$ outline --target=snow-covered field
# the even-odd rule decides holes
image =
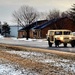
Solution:
[[[8,61],[4,59],[0,59],[0,75],[39,75],[37,73],[30,71],[27,69],[19,67],[19,65],[9,63]]]
[[[74,60],[64,59],[60,57],[56,56],[58,55],[47,53],[42,53],[36,52],[32,52],[18,51],[5,51],[12,54],[16,54],[21,56],[21,57],[33,60],[36,60],[38,62],[46,63],[51,65],[54,66],[60,67],[66,71],[66,73],[71,72],[72,74],[73,75],[75,74],[75,61]]]
[[[51,65],[52,66],[59,67],[65,71],[66,73],[66,74],[64,74],[64,73],[59,71],[58,74],[54,74],[56,75],[67,75],[67,72],[68,73],[72,73],[69,75],[75,75],[75,60],[65,59],[61,57],[58,57],[57,55],[49,53],[43,53],[37,52],[23,51],[16,51],[13,50],[9,51],[5,51],[11,54],[16,54],[22,57],[23,58],[24,58],[36,61],[37,62],[45,63]],[[15,65],[10,63],[6,63],[5,61],[6,60],[1,60],[0,58],[0,75],[40,75],[36,73],[31,71],[26,68],[27,69],[23,68],[20,68],[19,65]],[[9,38],[15,40],[31,41],[35,41],[40,42],[44,41],[47,42],[44,38],[43,40],[41,39],[32,39],[26,40],[26,38],[18,38],[20,39],[14,38]],[[6,39],[2,36],[0,36],[1,39]],[[4,61],[5,63],[3,63]]]

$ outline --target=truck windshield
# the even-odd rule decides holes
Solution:
[[[72,35],[75,36],[75,32],[74,32],[70,34],[74,34]]]
[[[57,31],[56,30],[55,35],[62,35],[62,32],[61,31]]]
[[[75,36],[75,32],[73,35]]]
[[[70,32],[69,31],[65,31],[64,34],[65,35],[70,35]]]

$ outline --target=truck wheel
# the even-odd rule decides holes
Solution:
[[[48,43],[49,47],[52,47],[52,44],[49,40]]]
[[[55,47],[59,47],[59,40],[55,40]]]
[[[64,47],[67,47],[67,43],[64,43]]]
[[[74,47],[74,44],[71,44],[72,47]]]
[[[71,46],[74,47],[75,45],[75,41],[71,41]]]

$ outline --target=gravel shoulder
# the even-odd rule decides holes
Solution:
[[[43,49],[35,48],[31,48],[19,46],[15,46],[0,44],[0,58],[2,58],[9,61],[11,63],[17,64],[21,66],[20,67],[26,68],[30,70],[30,71],[34,71],[35,72],[39,75],[74,75],[75,73],[75,65],[74,67],[75,63],[75,54],[73,53],[62,52]]]

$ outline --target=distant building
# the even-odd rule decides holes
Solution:
[[[10,25],[10,36],[14,37],[18,37],[18,30],[22,28],[22,26],[14,25]]]

